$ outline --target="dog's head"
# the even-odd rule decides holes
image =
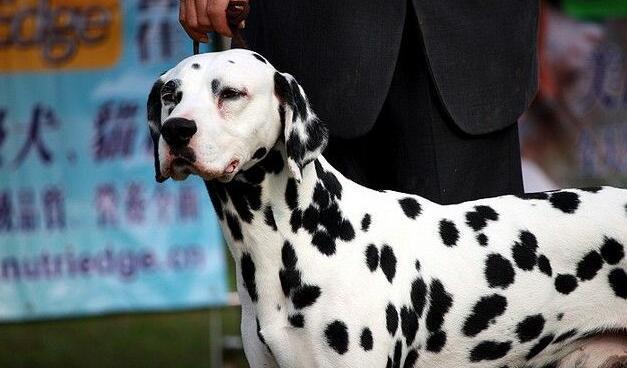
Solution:
[[[278,72],[261,55],[245,50],[231,50],[222,52],[197,55],[187,58],[161,76],[154,84],[148,98],[147,116],[154,147],[156,179],[161,182],[170,177],[176,180],[184,180],[190,174],[196,174],[206,180],[230,181],[239,171],[248,169],[261,160],[279,139],[285,142],[288,167],[295,178],[300,179],[302,167],[316,158],[325,147],[327,138],[327,130],[311,110],[303,90],[291,75]]]

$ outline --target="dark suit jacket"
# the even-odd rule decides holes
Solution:
[[[480,134],[498,130],[515,122],[535,94],[537,85],[536,40],[538,0],[413,0],[413,6],[407,7],[407,0],[253,0],[244,36],[250,48],[264,55],[280,70],[293,74],[303,87],[319,117],[328,124],[332,134],[345,138],[358,136],[368,131],[375,122],[387,94],[395,66],[406,16],[417,16],[423,43],[414,47],[423,47],[438,94],[449,115],[460,129],[469,134]]]

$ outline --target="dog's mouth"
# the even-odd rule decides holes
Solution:
[[[174,157],[166,171],[166,175],[175,180],[185,180],[188,176],[193,174],[199,176],[205,180],[217,180],[221,182],[229,182],[239,172],[240,160],[232,158],[223,170],[217,170],[204,167],[195,160],[195,156],[192,151],[192,154],[179,154]]]
[[[191,174],[195,174],[197,171],[193,163],[186,158],[182,157],[177,157],[171,162],[170,169],[170,176],[175,180],[183,180]]]

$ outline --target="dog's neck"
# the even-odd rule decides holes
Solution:
[[[302,178],[299,182],[291,176],[287,164],[284,144],[278,143],[261,161],[246,171],[239,173],[230,183],[206,182],[210,197],[221,223],[224,234],[238,270],[238,289],[242,298],[246,290],[257,310],[260,319],[263,315],[263,300],[288,300],[280,273],[285,267],[283,249],[287,241],[298,254],[300,247],[306,246],[312,247],[316,233],[321,240],[318,247],[321,252],[335,251],[335,239],[345,239],[355,233],[349,222],[344,219],[339,206],[342,190],[341,180],[346,181],[322,156],[302,168]],[[277,305],[273,304],[267,313],[275,313]]]

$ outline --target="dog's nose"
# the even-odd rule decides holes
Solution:
[[[189,142],[191,138],[197,131],[197,126],[193,120],[182,118],[173,118],[166,120],[161,128],[161,133],[166,141],[171,147],[178,148],[186,146]]]

